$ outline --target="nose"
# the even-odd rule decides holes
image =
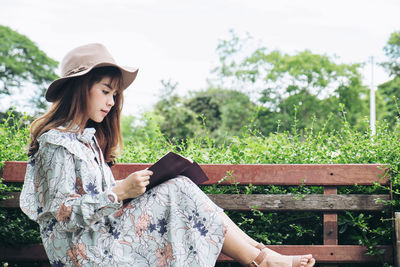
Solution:
[[[114,106],[115,102],[114,100],[114,96],[112,94],[108,94],[110,95],[107,99],[107,106],[111,107]]]

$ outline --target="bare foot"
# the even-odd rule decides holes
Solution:
[[[311,254],[299,256],[290,256],[282,255],[265,247],[261,242],[260,244],[255,247],[260,248],[260,253],[252,263],[245,265],[251,267],[255,266],[266,267],[311,267],[315,265],[315,260]]]
[[[284,262],[288,262],[290,257],[291,259],[292,257],[291,266],[294,267],[310,267],[314,266],[315,262],[315,260],[312,256],[311,254],[304,255],[300,256],[285,256],[278,253],[268,248],[262,243],[261,242],[256,245],[256,246],[260,251],[264,251],[263,256],[264,254],[264,258],[267,257],[271,257],[271,260],[276,261],[275,266],[273,263],[272,266],[278,267],[285,266]],[[258,258],[259,259],[261,259],[261,252]]]
[[[313,255],[309,254],[307,255],[297,256],[293,256],[293,258],[292,267],[310,267],[314,266],[315,262],[315,259],[311,256]]]
[[[279,253],[275,251],[270,249],[264,245],[264,244],[260,242],[260,243],[257,244],[256,247],[257,248],[261,251],[261,250],[265,250],[267,253],[267,255],[271,255],[269,254],[276,255],[282,255],[280,254]]]

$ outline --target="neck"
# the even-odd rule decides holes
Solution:
[[[78,125],[82,132],[84,129],[85,129],[88,123],[89,118],[85,117],[81,117],[83,118],[80,120],[80,124],[79,122]]]

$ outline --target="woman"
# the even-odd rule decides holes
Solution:
[[[311,255],[295,256],[284,256],[274,252],[249,237],[242,231],[188,178],[181,176],[146,191],[152,171],[146,169],[131,174],[123,180],[116,183],[109,167],[114,163],[117,149],[122,143],[120,124],[120,116],[123,99],[123,91],[136,79],[137,69],[118,66],[105,47],[100,44],[88,44],[74,49],[65,56],[61,64],[62,76],[51,84],[46,93],[46,99],[53,104],[48,112],[33,122],[31,126],[31,141],[28,154],[30,158],[20,201],[21,210],[39,224],[43,243],[52,266],[213,266],[221,251],[247,266],[293,266],[297,267],[313,266],[315,261]],[[124,205],[123,199],[134,198]]]

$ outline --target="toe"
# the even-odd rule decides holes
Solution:
[[[309,255],[303,255],[301,258],[300,262],[300,266],[303,267],[313,266],[313,264],[310,265],[310,264],[313,260],[313,258],[311,254],[307,254]]]

